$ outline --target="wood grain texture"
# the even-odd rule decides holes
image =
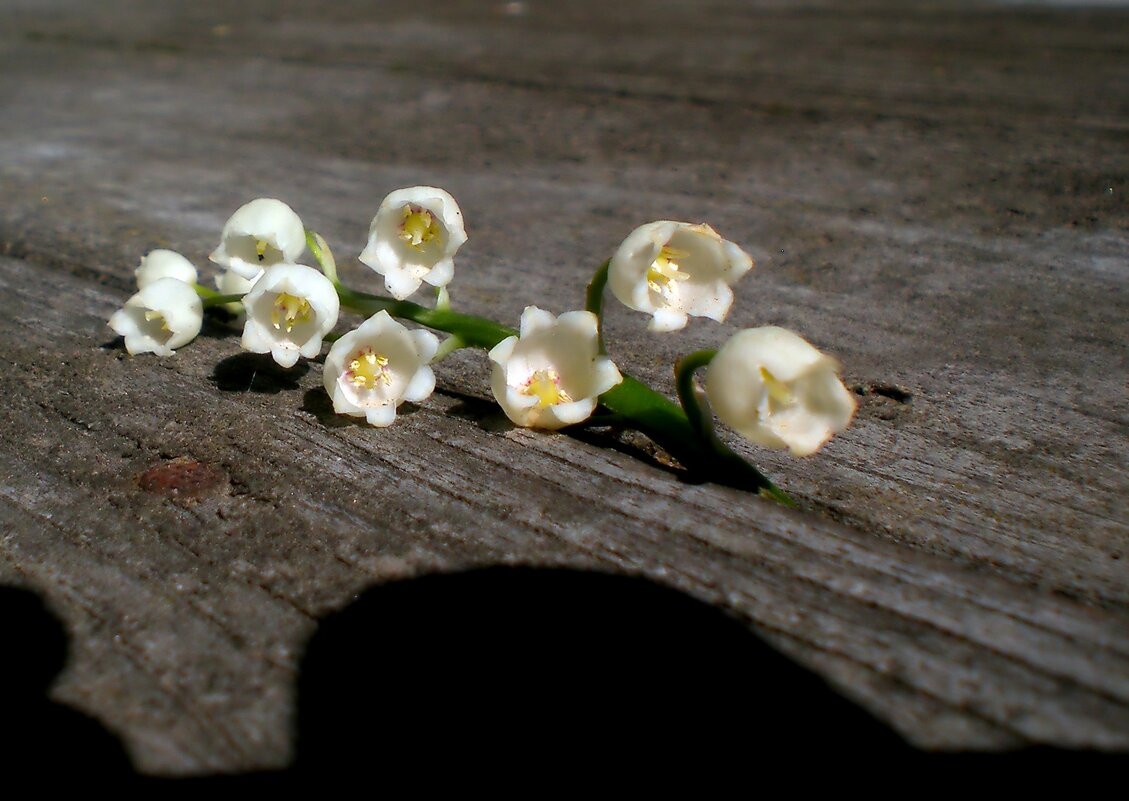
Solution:
[[[0,260],[2,364],[8,390],[0,446],[0,582],[31,585],[66,619],[74,655],[55,693],[120,733],[139,769],[166,774],[281,766],[290,758],[287,724],[298,657],[318,618],[376,581],[488,564],[563,565],[644,575],[725,608],[924,747],[999,748],[1033,743],[1129,748],[1129,558],[1126,367],[1129,218],[1129,15],[1120,11],[1006,10],[983,4],[713,4],[573,3],[551,13],[532,1],[516,16],[496,5],[429,4],[427,14],[350,2],[317,11],[295,2],[250,3],[237,21],[216,2],[173,13],[158,3],[0,3]],[[214,324],[173,359],[128,358],[104,323],[132,291],[132,270],[145,250],[172,246],[203,267],[227,215],[252,196],[281,196],[334,244],[347,281],[376,289],[376,281],[352,258],[384,193],[417,182],[444,186],[461,201],[470,233],[452,290],[459,308],[513,322],[529,302],[560,312],[580,304],[586,278],[634,226],[654,218],[706,220],[758,258],[726,325],[695,323],[682,335],[656,338],[627,310],[609,309],[609,341],[620,366],[669,392],[671,360],[753,324],[786,324],[839,358],[861,404],[856,424],[816,457],[798,461],[735,443],[805,505],[794,513],[722,487],[687,484],[635,442],[514,431],[491,402],[482,354],[461,352],[439,366],[437,394],[383,432],[332,415],[316,361],[288,373],[238,351],[238,335]],[[181,456],[217,470],[217,483],[191,502],[142,490],[139,476]]]

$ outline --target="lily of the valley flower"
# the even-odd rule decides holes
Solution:
[[[210,260],[252,282],[267,268],[276,264],[296,262],[305,249],[305,229],[299,216],[284,202],[270,198],[260,198],[251,201],[238,209],[228,220],[224,226],[219,247],[210,255]]]
[[[195,266],[179,253],[165,249],[156,249],[144,256],[135,272],[138,286],[140,290],[162,278],[174,278],[191,286],[197,282],[198,275]]]
[[[435,376],[429,364],[438,347],[438,338],[428,331],[407,329],[382,310],[335,342],[326,357],[323,373],[324,385],[337,413],[363,417],[373,426],[386,427],[395,421],[397,407],[404,401],[419,402],[429,397],[435,387]]]
[[[598,396],[620,383],[623,377],[613,362],[599,353],[598,321],[595,315],[586,311],[571,311],[557,317],[535,306],[528,306],[521,316],[520,337],[508,337],[488,352],[492,365],[492,392],[510,420],[518,426],[548,429],[556,429],[581,422],[588,418],[596,408]]]
[[[723,346],[709,364],[706,376],[707,399],[720,420],[751,441],[771,448],[789,448],[793,455],[802,456],[814,453],[834,435],[847,427],[856,408],[855,400],[839,379],[837,363],[793,332],[777,327],[762,327],[739,332]]]
[[[416,291],[423,281],[438,288],[446,286],[454,276],[453,256],[467,239],[461,212],[453,197],[444,190],[435,187],[417,186],[394,191],[383,200],[371,224],[368,243],[358,258],[384,278],[386,290],[396,299],[403,300]]]
[[[284,367],[292,367],[300,355],[312,359],[320,352],[322,339],[335,326],[339,312],[339,299],[332,282],[316,269],[302,265],[283,263],[269,267],[242,300],[247,316],[241,343],[244,349],[256,353],[271,353],[275,362]]]
[[[689,316],[701,316],[723,321],[732,303],[733,295],[730,286],[754,266],[751,257],[735,244],[722,238],[708,225],[669,221],[656,221],[639,227],[626,238],[610,261],[609,284],[614,295],[629,308],[654,315],[649,327],[652,331],[673,331],[685,327]]]
[[[188,343],[198,335],[202,327],[203,315],[202,303],[193,286],[175,278],[163,277],[148,283],[127,301],[124,307],[111,316],[108,326],[125,338],[125,347],[131,355],[152,352],[160,356],[171,356],[176,348]]]

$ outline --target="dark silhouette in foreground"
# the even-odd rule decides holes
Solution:
[[[62,625],[35,594],[27,590],[0,586],[0,626],[3,632],[3,648],[0,660],[0,726],[3,730],[3,744],[0,748],[0,768],[6,777],[23,774],[57,778],[61,771],[71,777],[106,777],[128,775],[130,764],[119,741],[97,721],[67,706],[50,701],[47,696],[50,684],[64,667],[67,654],[67,640]]]
[[[1063,766],[1063,757],[1081,757],[1088,768],[1103,755],[1037,748],[1000,755],[925,754],[910,748],[895,732],[716,608],[643,579],[556,569],[492,568],[462,573],[430,576],[372,587],[346,608],[323,619],[309,644],[299,672],[294,763],[285,771],[179,780],[140,780],[148,784],[286,786],[343,777],[410,776],[426,780],[437,765],[447,774],[460,767],[480,776],[551,771],[575,780],[605,767],[619,774],[646,767],[651,780],[668,773],[766,771],[802,759],[815,765],[956,768],[950,779],[975,769]],[[46,699],[47,687],[65,663],[66,640],[61,624],[31,592],[0,587],[0,615],[13,646],[0,661],[8,746],[0,763],[6,774],[130,779],[136,781],[117,739],[89,717]]]
[[[297,769],[336,769],[383,760],[416,760],[422,752],[464,759],[491,754],[545,763],[608,755],[725,752],[904,748],[904,742],[883,724],[827,686],[820,678],[779,653],[718,609],[643,579],[564,570],[493,568],[468,573],[436,575],[374,587],[346,609],[323,620],[309,645],[299,682]]]

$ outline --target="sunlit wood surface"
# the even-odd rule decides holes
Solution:
[[[53,696],[93,715],[122,738],[139,770],[177,774],[285,766],[295,667],[318,618],[378,581],[487,564],[563,565],[643,575],[725,609],[923,747],[997,749],[1033,744],[1129,748],[1129,564],[1126,355],[1129,332],[1129,13],[983,3],[568,2],[380,4],[271,2],[179,4],[0,1],[0,364],[8,392],[0,410],[0,581],[36,589],[67,623],[73,657]],[[491,402],[484,356],[464,351],[438,366],[437,393],[385,431],[333,416],[316,361],[287,373],[239,353],[238,335],[216,325],[170,360],[126,356],[105,321],[129,295],[139,255],[157,246],[178,249],[203,269],[226,216],[253,196],[280,196],[334,244],[346,281],[376,291],[379,281],[355,260],[381,197],[411,183],[444,186],[460,200],[470,232],[451,289],[457,307],[514,324],[528,303],[560,312],[580,306],[587,277],[635,225],[661,218],[707,221],[758,259],[726,324],[697,321],[679,335],[648,335],[642,317],[610,307],[607,334],[619,366],[670,392],[672,359],[753,325],[784,324],[838,357],[861,405],[854,426],[817,455],[801,461],[734,442],[804,505],[795,513],[734,490],[687,483],[642,442],[515,431]],[[202,463],[210,474],[195,499],[171,498],[143,474],[177,459]]]

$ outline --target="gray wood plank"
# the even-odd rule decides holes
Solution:
[[[119,2],[53,14],[11,3],[0,42],[0,280],[7,298],[0,333],[8,392],[0,445],[0,580],[30,584],[66,618],[76,655],[55,692],[120,732],[141,770],[178,773],[284,765],[294,667],[315,619],[378,580],[501,562],[637,572],[726,608],[925,747],[1004,747],[1030,743],[1129,748],[1129,672],[1125,378],[1129,81],[1124,12],[1001,11],[989,5],[771,8],[738,4],[606,7],[592,8],[508,16],[492,5],[402,18],[347,2],[319,15],[287,3],[255,5],[236,23],[208,2],[177,13],[146,4]],[[460,308],[512,322],[529,302],[561,311],[578,306],[587,276],[635,224],[661,217],[706,220],[758,257],[729,320],[660,339],[624,309],[609,310],[609,338],[620,366],[669,391],[671,359],[751,325],[786,324],[838,356],[861,401],[856,425],[813,459],[797,460],[734,443],[805,503],[798,514],[721,487],[695,486],[609,442],[512,430],[490,403],[482,354],[459,354],[438,367],[439,392],[385,432],[345,423],[328,412],[316,362],[287,376],[238,355],[238,336],[213,328],[171,360],[131,358],[112,346],[105,319],[129,295],[135,261],[152,246],[176,247],[202,266],[229,211],[254,195],[282,196],[334,243],[348,281],[378,286],[354,259],[381,196],[414,182],[444,185],[461,201],[471,232],[452,291]],[[180,456],[215,468],[219,483],[196,502],[176,502],[139,489],[139,475]]]

